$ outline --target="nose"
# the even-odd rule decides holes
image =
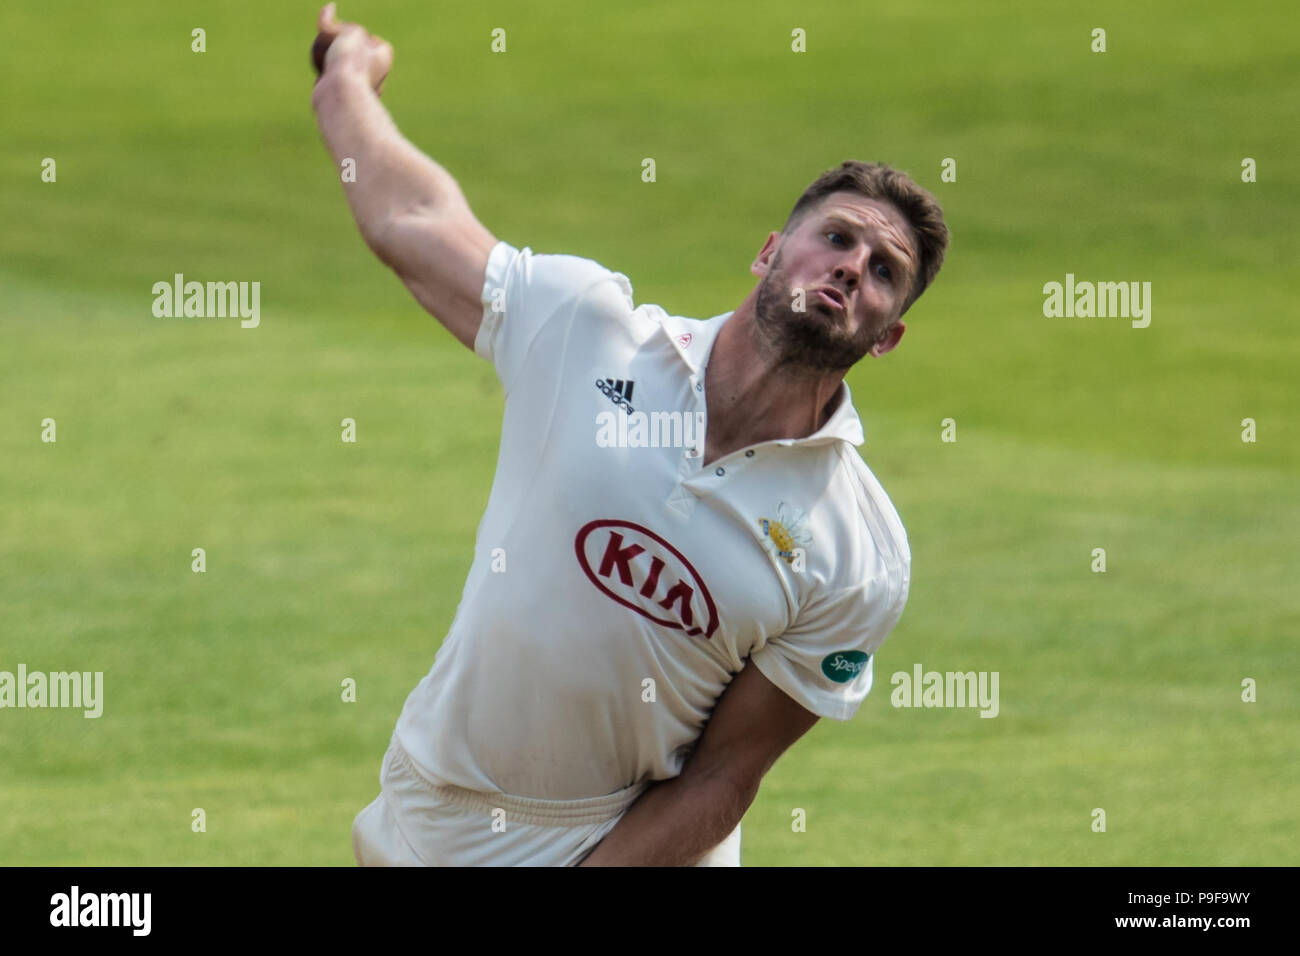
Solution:
[[[842,266],[836,268],[834,275],[837,280],[841,282],[846,289],[851,290],[854,288],[858,280],[857,274],[847,270]]]
[[[834,277],[848,290],[852,290],[860,281],[865,262],[870,257],[870,250],[864,248],[854,249],[852,254],[843,258],[834,269]]]

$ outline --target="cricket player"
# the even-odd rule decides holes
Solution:
[[[493,366],[506,394],[498,465],[460,605],[431,669],[406,700],[381,769],[381,793],[353,822],[353,852],[362,865],[739,865],[740,822],[773,762],[821,717],[849,720],[872,687],[873,654],[893,629],[908,597],[910,554],[905,531],[891,502],[856,450],[865,438],[843,376],[862,357],[879,358],[899,345],[903,314],[933,281],[949,237],[938,203],[904,174],[885,166],[848,161],[822,175],[800,196],[782,230],[768,235],[750,269],[761,281],[734,310],[703,320],[670,315],[654,304],[635,305],[629,279],[586,258],[538,254],[497,239],[476,219],[453,176],[402,137],[377,97],[394,51],[358,25],[337,22],[333,3],[320,12],[316,50],[326,47],[311,102],[334,162],[356,164],[344,193],[367,245],[460,343]]]

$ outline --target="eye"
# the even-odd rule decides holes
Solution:
[[[829,232],[825,234],[828,238],[834,236],[843,239],[842,235],[836,232]]]
[[[892,278],[892,272],[887,264],[883,262],[877,263],[877,270],[885,270],[882,273],[878,271],[876,274],[886,281],[890,281]]]

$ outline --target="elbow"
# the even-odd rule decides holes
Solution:
[[[377,258],[391,269],[398,270],[398,245],[394,240],[394,224],[392,219],[384,218],[373,221],[358,223],[362,238],[366,245]]]
[[[445,236],[447,217],[441,210],[432,210],[427,205],[390,210],[364,221],[357,220],[363,239],[372,252],[401,278],[421,270],[432,249],[439,248]]]

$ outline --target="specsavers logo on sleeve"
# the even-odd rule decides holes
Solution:
[[[822,660],[821,666],[824,674],[831,680],[838,683],[846,683],[858,676],[867,665],[871,655],[851,649],[830,654]]]

